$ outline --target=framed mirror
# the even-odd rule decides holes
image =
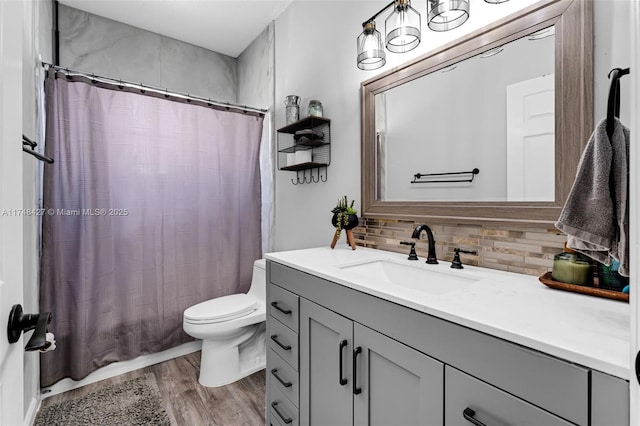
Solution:
[[[593,112],[592,1],[572,0],[545,0],[361,84],[362,179],[362,213],[364,217],[421,218],[440,221],[555,223],[571,188],[580,156],[592,130]]]

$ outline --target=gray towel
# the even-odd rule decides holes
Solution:
[[[567,246],[606,265],[610,265],[610,257],[620,262],[619,273],[624,276],[629,276],[628,262],[629,254],[628,234],[629,229],[628,194],[628,173],[629,129],[615,118],[614,131],[610,140],[606,132],[606,118],[597,125],[589,140],[580,160],[576,177],[569,195],[555,227],[567,235]]]

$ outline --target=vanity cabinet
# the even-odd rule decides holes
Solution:
[[[546,354],[374,296],[273,261],[267,261],[267,298],[271,310],[268,320],[268,333],[285,336],[282,326],[294,333],[287,337],[288,352],[297,351],[298,359],[284,358],[278,344],[270,340],[267,361],[267,424],[336,425],[519,425],[628,425],[628,382]],[[286,394],[277,378],[269,372],[282,360],[289,366],[287,381],[298,385],[297,394]],[[278,308],[292,311],[286,316],[292,330],[275,317],[273,302]],[[283,295],[290,299],[284,303]]]
[[[319,425],[434,425],[443,423],[443,364],[413,349],[349,319],[305,299],[300,300],[300,418],[302,424]]]

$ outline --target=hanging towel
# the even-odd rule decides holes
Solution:
[[[629,254],[628,170],[629,130],[616,118],[614,124],[614,131],[610,140],[606,131],[606,119],[602,120],[596,127],[587,144],[581,158],[575,180],[560,216],[555,225],[557,229],[567,234],[567,246],[590,257],[595,260],[606,265],[610,265],[610,257],[620,262],[619,273],[624,276],[629,276],[628,262]]]

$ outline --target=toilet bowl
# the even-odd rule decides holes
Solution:
[[[185,310],[183,316],[183,328],[186,333],[202,342],[199,383],[208,387],[225,386],[264,368],[266,364],[265,331],[266,308],[265,259],[259,259],[254,262],[251,286],[247,293],[233,294],[201,302]]]

